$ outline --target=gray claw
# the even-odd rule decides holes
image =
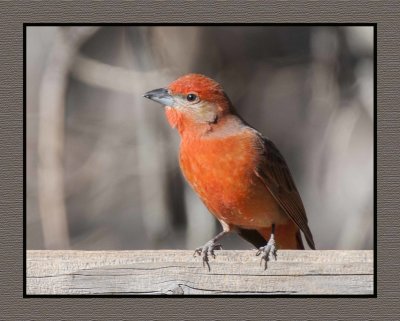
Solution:
[[[197,255],[202,257],[203,267],[207,266],[208,270],[210,271],[209,259],[209,255],[215,259],[216,257],[214,251],[222,249],[222,245],[220,244],[214,243],[212,240],[208,242],[203,246],[195,249],[193,256]]]
[[[260,264],[261,265],[263,261],[265,262],[264,269],[265,271],[267,268],[267,264],[270,259],[271,255],[275,260],[276,262],[277,258],[277,251],[274,238],[272,236],[265,247],[260,247],[256,254],[256,256],[257,256],[261,255],[261,259]]]

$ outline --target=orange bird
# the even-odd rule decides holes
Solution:
[[[209,255],[215,258],[214,250],[221,249],[221,244],[217,243],[222,236],[231,231],[235,231],[242,237],[258,248],[257,256],[261,254],[261,262],[265,260],[265,270],[271,256],[276,259],[276,243],[283,249],[304,249],[300,232],[303,232],[310,248],[315,249],[313,238],[302,201],[284,158],[272,142],[246,123],[235,111],[223,89],[216,81],[199,74],[188,74],[171,83],[167,88],[156,89],[146,93],[144,97],[165,105],[166,116],[171,126],[177,129],[181,138],[179,160],[181,169],[186,179],[210,211],[221,223],[223,231],[195,251],[209,268]]]

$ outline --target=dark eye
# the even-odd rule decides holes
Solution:
[[[197,96],[195,94],[191,93],[187,95],[186,99],[190,102],[192,102],[196,100],[197,98]]]

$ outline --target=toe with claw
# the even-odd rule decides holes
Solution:
[[[265,264],[264,262],[264,270],[268,269],[267,268],[267,264],[271,257],[272,256],[275,260],[276,262],[277,258],[277,249],[275,243],[275,241],[273,237],[271,237],[266,246],[260,247],[256,254],[257,256],[261,255],[261,259],[260,266],[264,260]]]
[[[203,267],[207,265],[208,270],[210,271],[209,256],[213,257],[215,260],[215,255],[214,251],[216,250],[220,250],[222,249],[222,245],[216,243],[211,240],[212,241],[207,242],[204,246],[197,248],[194,253],[193,256],[197,255],[202,257],[203,265]]]

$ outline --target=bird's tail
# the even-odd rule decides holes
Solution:
[[[304,247],[304,245],[302,239],[300,230],[298,229],[296,233],[297,249],[302,250],[306,249]]]

